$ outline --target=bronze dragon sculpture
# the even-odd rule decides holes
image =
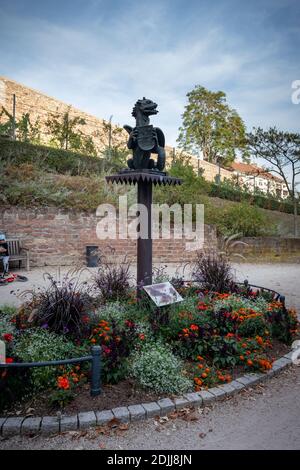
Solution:
[[[132,111],[132,115],[136,120],[136,125],[133,129],[130,125],[124,125],[124,129],[128,132],[129,136],[127,147],[132,150],[134,156],[127,161],[128,167],[133,170],[140,170],[144,169],[162,171],[165,166],[165,138],[161,129],[157,127],[153,127],[150,123],[149,116],[154,115],[158,113],[157,104],[145,97],[137,101]],[[152,153],[157,155],[157,162],[150,158]]]

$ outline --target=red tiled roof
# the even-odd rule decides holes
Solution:
[[[254,175],[261,176],[265,178],[274,180],[279,182],[284,183],[283,179],[253,164],[249,164],[241,162],[234,162],[231,164],[231,168],[233,171],[237,171],[243,174],[250,175]]]

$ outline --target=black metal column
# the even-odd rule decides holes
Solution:
[[[138,297],[142,286],[152,284],[152,182],[139,180],[138,183],[138,204],[144,205],[145,209],[140,212],[140,233],[137,242],[137,273]],[[141,231],[141,227],[147,227],[148,231],[146,234]],[[146,237],[142,238],[144,235],[148,235]]]

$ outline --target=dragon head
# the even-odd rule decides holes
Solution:
[[[144,97],[143,98],[143,99],[138,100],[135,105],[132,112],[132,116],[136,118],[137,112],[138,110],[147,116],[154,115],[158,113],[157,106],[158,105],[151,100]]]

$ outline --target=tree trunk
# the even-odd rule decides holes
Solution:
[[[298,201],[295,197],[293,202],[294,208],[294,237],[297,238],[298,238],[298,225],[297,220],[298,210]]]

